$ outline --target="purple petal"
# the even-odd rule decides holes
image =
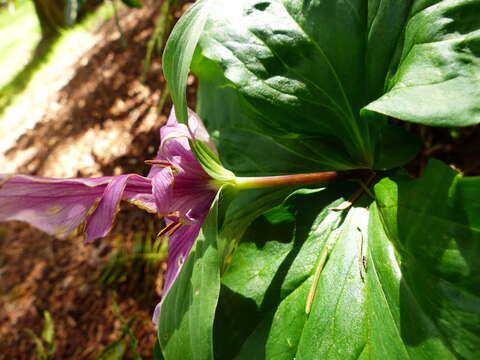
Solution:
[[[165,280],[164,293],[168,292],[171,286],[175,280],[197,237],[200,231],[204,218],[202,221],[189,225],[185,225],[181,227],[173,234],[169,238],[167,270]]]
[[[171,206],[173,202],[173,192],[174,176],[170,168],[161,168],[157,174],[152,178],[152,190],[156,203],[157,210],[160,215],[165,216],[171,212],[176,210],[172,210]]]
[[[86,232],[86,240],[87,242],[104,237],[111,231],[114,219],[119,209],[120,200],[126,195],[132,194],[134,198],[137,194],[131,190],[125,195],[125,189],[132,175],[122,175],[120,176],[112,177],[105,189],[101,201],[91,216],[87,221]],[[148,190],[151,194],[151,184]]]
[[[214,153],[218,155],[218,152],[207,131],[202,121],[195,112],[189,109],[189,113],[188,124],[189,128],[195,139],[201,141],[207,145]]]
[[[188,221],[198,221],[206,216],[210,208],[212,202],[216,194],[217,190],[210,185],[211,178],[207,174],[203,172],[199,174],[183,172],[175,177],[173,193],[173,201],[171,207],[177,210],[186,217]]]
[[[198,163],[190,147],[189,141],[190,137],[187,126],[183,124],[178,124],[174,126],[164,126],[161,130],[161,151],[164,157],[176,167],[179,168],[185,167],[185,165],[190,166],[190,164],[195,162]]]
[[[160,130],[161,143],[159,150],[155,159],[167,161],[179,169],[198,172],[202,172],[203,170],[191,150],[189,141],[192,137],[203,142],[215,153],[218,153],[210,138],[201,120],[193,111],[189,110],[189,120],[188,118],[189,128],[184,124],[179,124],[176,119],[174,109],[172,108],[168,121]],[[153,177],[159,172],[158,168],[154,166],[151,169],[147,177]]]
[[[151,180],[134,174],[115,177],[105,177],[89,179],[53,179],[23,175],[0,175],[0,221],[13,220],[25,221],[48,233],[63,239],[82,229],[85,223],[87,231],[87,240],[90,241],[106,235],[111,228],[120,199],[124,199],[152,212],[156,211],[151,188]]]
[[[162,297],[162,301],[155,308],[153,316],[153,323],[158,324],[162,303],[178,275],[199,233],[204,220],[203,218],[201,221],[190,225],[183,226],[170,236],[169,241],[168,260]]]
[[[156,203],[156,207],[159,214],[164,216],[168,216],[177,211],[182,222],[190,223],[197,222],[207,214],[216,193],[216,189],[211,187],[209,184],[210,179],[207,174],[203,175],[193,174],[183,171],[179,174],[174,175],[170,168],[162,168],[152,179],[153,193]]]

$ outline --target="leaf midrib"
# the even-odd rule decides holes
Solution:
[[[337,110],[329,105],[318,102],[311,99],[306,98],[297,94],[286,93],[282,90],[275,87],[271,84],[267,83],[267,81],[260,77],[250,70],[245,62],[236,55],[237,54],[218,40],[212,37],[210,40],[215,42],[223,48],[228,50],[232,56],[242,64],[244,69],[255,79],[274,91],[274,92],[290,96],[319,107],[323,107],[330,110],[341,117],[348,119],[347,115],[342,115],[338,114]],[[331,101],[339,109],[341,109],[338,104],[331,99],[323,89],[319,88]],[[236,88],[241,88],[244,86],[239,86],[232,82],[233,86]],[[249,32],[257,38],[257,36],[249,30]],[[265,43],[265,46],[273,52]],[[278,56],[277,58],[281,60],[283,64],[283,62]],[[289,110],[292,110],[291,106]]]

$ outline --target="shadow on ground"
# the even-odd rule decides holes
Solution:
[[[51,172],[52,161],[57,161],[58,153],[68,145],[75,152],[88,152],[96,163],[98,174],[109,175],[119,172],[147,173],[148,168],[143,161],[155,156],[159,142],[159,127],[165,121],[169,103],[161,115],[157,115],[156,106],[165,85],[158,58],[152,66],[144,84],[140,80],[147,43],[152,33],[159,4],[153,0],[146,0],[141,10],[127,10],[121,15],[128,47],[124,49],[113,21],[109,21],[98,30],[102,40],[77,62],[74,75],[55,97],[59,108],[38,121],[33,129],[26,131],[6,154],[7,159],[13,161],[19,153],[31,151],[33,155],[19,165],[18,172],[40,175]],[[112,312],[112,295],[99,282],[99,273],[104,269],[114,243],[120,237],[131,246],[135,236],[141,236],[152,222],[158,227],[158,222],[152,214],[148,215],[132,206],[123,206],[117,225],[110,236],[93,244],[83,244],[80,238],[63,241],[54,239],[22,223],[14,222],[0,225],[0,359],[34,359],[34,342],[22,329],[31,329],[37,334],[41,333],[44,309],[52,314],[56,330],[57,359],[92,359],[102,347],[112,342],[120,331],[121,325]],[[125,317],[136,316],[139,320],[134,330],[142,355],[149,359],[156,336],[155,329],[150,320],[152,312],[159,299],[157,294],[142,300],[128,284],[117,286],[120,310]],[[118,125],[130,135],[122,153],[112,155],[108,147],[102,151],[93,152],[91,145],[80,141],[87,133],[99,134],[93,141],[104,141],[100,138]],[[76,176],[91,175],[78,165]],[[63,167],[68,160],[60,159]],[[126,142],[120,137],[117,142]]]
[[[42,175],[47,169],[56,151],[67,144],[73,144],[91,129],[101,130],[116,123],[121,124],[132,136],[124,153],[119,156],[105,158],[100,154],[92,152],[92,156],[99,167],[99,172],[105,175],[111,175],[116,171],[145,173],[147,168],[142,161],[154,157],[159,143],[158,130],[167,117],[157,115],[155,108],[165,85],[158,59],[153,65],[144,83],[140,83],[147,43],[153,30],[156,8],[152,6],[143,8],[141,16],[137,15],[131,10],[123,19],[123,30],[129,46],[124,47],[113,22],[108,22],[99,30],[108,36],[88,52],[77,64],[74,77],[61,90],[57,101],[59,105],[58,111],[48,114],[31,130],[22,135],[17,144],[6,153],[7,159],[13,159],[18,152],[34,149],[34,154],[18,168],[19,172]],[[80,146],[77,151],[91,151]],[[84,175],[80,169],[76,176]],[[147,120],[149,125],[145,126]]]

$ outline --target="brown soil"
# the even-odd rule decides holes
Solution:
[[[157,115],[156,105],[164,87],[159,58],[155,60],[144,83],[140,82],[147,43],[152,33],[155,19],[161,3],[154,0],[147,0],[142,9],[124,9],[121,13],[121,21],[129,47],[123,47],[113,20],[108,21],[99,28],[96,38],[101,39],[75,62],[73,76],[60,91],[53,90],[39,106],[45,106],[44,116],[34,119],[35,126],[31,130],[25,129],[23,134],[3,156],[0,172],[11,171],[54,177],[111,175],[131,172],[144,174],[149,170],[143,160],[153,158],[159,143],[158,130],[168,114]],[[104,346],[112,342],[120,333],[121,323],[112,310],[112,289],[117,290],[120,311],[125,319],[135,316],[137,320],[133,327],[142,357],[150,359],[156,335],[150,319],[154,308],[160,297],[162,265],[158,264],[158,273],[141,275],[141,280],[156,290],[152,296],[139,293],[132,282],[127,274],[115,287],[102,286],[98,277],[112,252],[113,244],[121,239],[122,246],[131,247],[134,236],[144,236],[149,223],[157,227],[161,225],[153,216],[133,207],[128,207],[120,215],[117,226],[109,237],[93,244],[84,244],[81,238],[57,240],[25,224],[15,222],[0,224],[0,359],[35,359],[35,345],[26,328],[40,335],[43,325],[43,311],[48,310],[52,315],[55,326],[56,359],[93,359]],[[68,69],[56,69],[59,74]],[[44,91],[50,91],[47,83]]]
[[[408,170],[414,175],[419,175],[425,167],[429,159],[433,158],[441,160],[466,176],[476,176],[480,175],[480,125],[454,129],[442,128],[434,128],[411,124],[401,124],[410,131],[414,133],[421,139],[423,146],[421,151],[411,164],[407,166]]]

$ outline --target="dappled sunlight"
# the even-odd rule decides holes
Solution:
[[[37,19],[34,12],[33,4],[28,1],[21,1],[16,5],[12,11],[6,11],[0,12],[0,50],[0,89],[8,83],[28,62],[31,56],[31,52],[40,39],[40,30]]]
[[[4,152],[13,146],[21,135],[27,130],[32,128],[46,114],[56,110],[60,106],[55,99],[56,94],[71,78],[75,72],[75,65],[80,57],[101,38],[91,31],[99,26],[101,21],[110,15],[110,11],[106,8],[100,10],[96,16],[86,20],[85,25],[78,25],[72,29],[67,31],[59,38],[45,44],[49,49],[38,49],[43,52],[41,62],[35,64],[33,69],[27,69],[25,76],[21,72],[17,75],[18,81],[14,80],[5,86],[0,94],[0,136],[2,140],[0,147],[0,152]],[[30,61],[38,61],[34,59]]]
[[[39,40],[38,25],[28,28],[24,24],[35,18],[30,2],[26,12],[22,6],[17,11],[23,15],[7,26],[2,22],[4,13],[0,13],[0,46],[15,44],[16,67],[1,72],[1,80],[8,84],[0,94],[0,173],[20,172],[53,177],[98,176],[133,172],[146,175],[149,167],[143,160],[154,158],[159,144],[159,129],[167,116],[157,113],[157,105],[164,87],[159,58],[155,59],[145,82],[140,82],[147,43],[151,36],[158,7],[147,0],[145,8],[134,10],[120,8],[120,19],[129,46],[123,48],[118,30],[112,18],[111,3],[106,3],[79,24],[68,30],[62,30],[61,35],[50,44],[40,62],[30,69],[28,64],[32,64],[31,54]],[[150,274],[144,281],[150,295],[137,298],[125,290],[138,286],[143,275],[143,263],[148,260],[139,260],[138,242],[160,225],[153,215],[146,216],[133,206],[124,206],[117,225],[109,238],[91,245],[84,245],[80,236],[69,240],[56,240],[22,223],[0,224],[0,271],[2,278],[0,289],[0,306],[8,311],[0,316],[0,351],[16,359],[31,359],[35,349],[31,337],[15,329],[29,328],[37,332],[43,321],[43,309],[49,309],[55,323],[57,353],[77,359],[90,359],[122,333],[122,327],[112,309],[111,288],[121,292],[117,300],[122,315],[136,317],[134,332],[141,339],[140,351],[150,353],[155,337],[151,316],[161,287],[162,277],[156,278],[161,263],[149,264]],[[111,257],[122,252],[122,266],[139,266],[139,272],[130,280],[124,276],[112,278],[108,284],[100,284],[99,276]],[[4,42],[2,36],[14,26],[22,27],[27,41]],[[2,69],[13,61],[9,47],[9,56],[0,57]],[[130,258],[124,258],[130,251],[136,254]]]

